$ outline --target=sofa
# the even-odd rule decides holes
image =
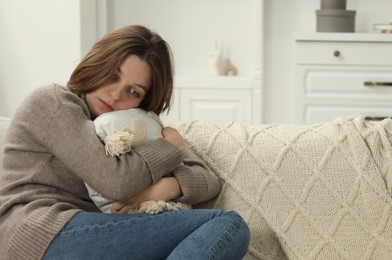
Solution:
[[[237,210],[249,225],[251,232],[251,240],[249,249],[245,259],[392,259],[392,122],[389,118],[382,121],[368,121],[361,115],[356,116],[337,118],[332,121],[309,125],[278,124],[272,125],[249,125],[232,122],[227,124],[202,121],[179,122],[176,126],[192,150],[199,155],[220,178],[222,189],[219,195],[212,200],[195,206],[197,208],[218,208],[226,210]],[[2,151],[4,135],[9,123],[7,119],[0,119],[0,147]]]

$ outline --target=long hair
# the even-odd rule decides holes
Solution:
[[[157,113],[158,115],[165,110],[169,110],[173,89],[173,76],[174,72],[172,60],[172,53],[169,45],[158,34],[143,26],[139,25],[130,25],[108,34],[96,43],[89,52],[78,65],[72,73],[67,85],[70,90],[78,95],[90,92],[108,83],[116,74],[119,67],[126,58],[131,55],[136,55],[142,60],[146,62],[150,65],[152,73],[152,84],[146,96],[140,105],[140,108]]]

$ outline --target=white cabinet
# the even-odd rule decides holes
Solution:
[[[262,105],[261,98],[261,93],[258,84],[254,84],[254,81],[248,78],[236,77],[208,77],[204,78],[176,78],[174,97],[169,116],[162,115],[163,121],[172,122],[194,120],[205,120],[224,123],[234,121],[251,124],[255,122],[258,123],[261,118],[261,109],[256,109]]]
[[[296,34],[295,39],[295,119],[296,123],[312,123],[334,119],[339,116],[359,114],[374,118],[392,117],[392,35],[363,33],[312,33],[310,34]]]

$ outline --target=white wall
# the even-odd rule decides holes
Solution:
[[[76,64],[96,38],[94,21],[95,17],[94,0],[0,0],[0,116],[11,116],[15,108],[29,92],[38,86],[52,82],[65,83]],[[320,5],[320,0],[265,0],[265,21],[264,102],[264,123],[292,122],[294,77],[293,72],[293,33],[298,32],[314,32],[316,25],[315,11]],[[174,24],[176,30],[164,32],[171,39],[179,39],[178,43],[171,43],[175,52],[194,52],[195,59],[185,59],[181,56],[177,58],[177,63],[184,64],[178,72],[185,73],[206,73],[199,68],[204,68],[206,51],[211,47],[211,39],[223,37],[229,41],[248,41],[239,35],[231,36],[226,33],[231,30],[223,29],[221,33],[216,29],[204,36],[195,28],[187,26],[186,19],[193,19],[205,25],[214,14],[197,6],[198,1],[173,0],[170,6],[160,6],[157,13],[164,18],[163,23],[170,23],[174,18],[165,15],[165,8],[176,9],[178,4],[181,11],[185,8],[193,11],[189,15],[179,12],[177,18],[183,17],[183,27]],[[392,0],[347,0],[348,9],[357,11],[356,32],[371,32],[373,23],[382,23],[392,18]],[[215,8],[220,5],[225,19],[241,19],[248,10],[249,0],[242,7],[237,5],[242,1],[224,0],[208,0]],[[188,47],[187,42],[195,37],[206,37],[203,42],[207,44],[201,52]],[[241,57],[233,52],[231,53],[245,72],[248,65],[244,61],[249,60],[250,53],[244,50],[245,55]],[[132,8],[126,0],[112,0],[110,6]],[[143,13],[152,11],[138,9],[138,19],[143,19]],[[121,25],[121,18],[117,18],[117,22]],[[105,0],[97,0],[101,5]],[[87,13],[83,8],[90,8]],[[181,5],[185,2],[191,6]],[[84,14],[81,20],[80,13]],[[191,37],[186,37],[189,32]]]
[[[141,0],[117,0],[108,2],[108,32],[130,24],[142,24],[155,30],[167,41],[173,50],[176,72],[177,76],[209,76],[208,55],[213,49],[215,40],[223,41],[224,56],[230,59],[237,68],[239,76],[250,76],[253,71],[253,55],[252,51],[254,39],[252,39],[253,32],[252,23],[252,0],[151,0],[147,1]]]
[[[54,82],[65,83],[81,56],[80,0],[0,0],[0,100],[0,116],[11,116],[16,108],[26,96],[30,92],[36,87]]]

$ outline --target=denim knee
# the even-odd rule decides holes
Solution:
[[[222,259],[242,259],[246,253],[248,249],[250,240],[250,232],[249,228],[247,224],[244,220],[237,212],[233,211],[229,211],[224,214],[224,216],[229,218],[231,223],[227,225],[232,226],[232,230],[228,236],[231,239],[225,240],[229,242],[227,245],[225,255]]]
[[[246,248],[245,250],[249,249],[248,248],[250,237],[250,231],[248,225],[244,220],[237,212],[233,211],[229,211],[228,214],[232,216],[237,222],[238,228],[238,237],[239,241],[243,241],[243,243]]]

